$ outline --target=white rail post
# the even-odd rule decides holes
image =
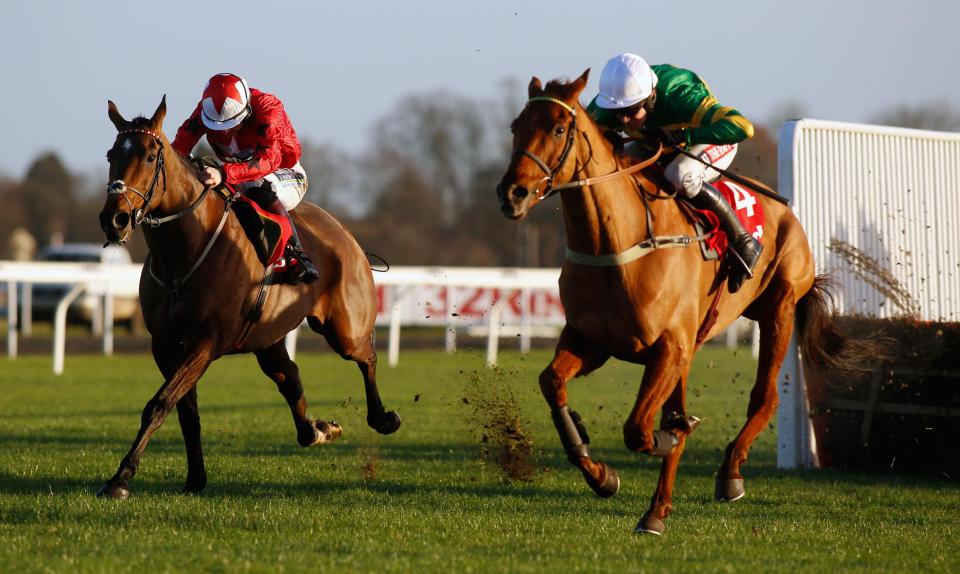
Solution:
[[[103,353],[107,356],[112,356],[113,352],[114,338],[114,313],[113,290],[112,282],[107,282],[105,286],[103,300]]]
[[[22,283],[20,328],[20,332],[23,336],[28,337],[32,335],[32,283]]]
[[[737,321],[733,321],[727,328],[725,332],[726,338],[726,348],[729,350],[736,350],[738,341],[737,325]]]
[[[294,360],[296,353],[297,342],[300,329],[302,326],[303,322],[285,335],[285,346],[290,360]]]
[[[446,318],[445,347],[447,354],[452,354],[456,352],[457,348],[457,336],[456,327],[453,314],[454,312],[453,297],[454,291],[451,286],[445,286],[445,297],[446,301],[445,308]]]
[[[496,366],[497,362],[500,322],[503,305],[501,299],[494,303],[489,312],[488,318],[487,353],[487,366],[492,367]]]
[[[809,415],[799,351],[796,345],[796,335],[791,340],[778,380],[778,393],[781,401],[777,414],[777,467],[783,469],[806,468],[817,468],[816,443]]]
[[[752,325],[752,357],[755,359],[759,359],[760,353],[760,332],[759,325],[756,321],[751,321]]]
[[[7,341],[8,357],[12,359],[17,358],[17,319],[18,311],[16,281],[7,281],[8,297],[8,328]]]
[[[520,334],[520,350],[522,354],[528,354],[531,349],[531,308],[530,300],[532,295],[531,290],[527,288],[521,289],[520,304],[521,315]]]
[[[399,359],[400,329],[401,325],[402,315],[401,303],[402,295],[397,292],[401,291],[396,287],[391,288],[392,295],[388,343],[388,364],[391,368],[397,366]]]
[[[61,299],[56,308],[54,320],[54,335],[53,370],[54,374],[58,375],[62,374],[64,366],[65,338],[67,309],[72,302],[84,291],[84,284],[77,284]]]

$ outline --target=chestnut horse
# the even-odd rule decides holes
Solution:
[[[110,184],[100,220],[108,242],[124,243],[140,222],[150,252],[141,274],[140,298],[145,324],[152,337],[152,354],[165,380],[143,410],[139,432],[115,475],[99,490],[98,495],[124,499],[130,495],[128,481],[134,476],[148,440],[176,406],[187,454],[187,474],[183,492],[201,492],[207,481],[201,445],[196,384],[211,362],[228,353],[254,353],[263,372],[274,381],[292,411],[299,444],[305,447],[332,441],[343,432],[336,423],[310,418],[297,365],[288,357],[283,338],[306,318],[311,329],[323,335],[337,354],[358,364],[365,384],[368,424],[382,434],[392,433],[401,426],[398,414],[384,411],[376,383],[376,354],[372,345],[376,308],[374,284],[367,259],[351,234],[327,212],[305,201],[292,212],[305,249],[321,271],[321,279],[309,285],[275,285],[263,290],[264,267],[224,197],[202,186],[193,168],[173,150],[161,129],[166,110],[165,97],[151,118],[123,119],[113,102],[108,102],[108,114],[119,133],[108,155]],[[258,299],[262,300],[262,309],[257,316]]]
[[[585,424],[567,405],[567,382],[601,367],[610,357],[645,365],[638,396],[623,429],[625,445],[632,450],[663,458],[659,480],[649,508],[640,520],[635,531],[661,534],[672,507],[671,498],[676,472],[687,438],[701,420],[686,414],[686,383],[693,356],[701,343],[720,332],[741,315],[759,322],[761,338],[757,379],[750,396],[746,423],[728,446],[717,476],[715,496],[722,501],[736,500],[744,494],[741,468],[756,437],[770,421],[778,404],[776,379],[796,322],[806,364],[854,371],[871,351],[870,342],[845,340],[837,331],[828,313],[824,278],[815,277],[813,259],[805,234],[789,206],[760,196],[766,216],[762,239],[764,249],[753,276],[736,295],[728,293],[720,263],[704,260],[695,240],[685,245],[697,233],[672,196],[654,182],[664,180],[645,170],[650,161],[625,168],[632,160],[618,153],[577,100],[587,81],[589,70],[573,82],[552,81],[544,88],[535,76],[528,87],[529,102],[512,124],[514,154],[497,190],[502,212],[511,219],[520,219],[547,197],[559,191],[564,215],[568,256],[558,282],[566,319],[553,360],[538,379],[569,460],[582,471],[589,486],[602,497],[612,496],[619,489],[619,477],[611,467],[590,457]],[[659,430],[653,427],[657,411],[661,411]]]

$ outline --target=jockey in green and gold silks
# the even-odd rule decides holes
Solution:
[[[752,136],[754,132],[752,124],[734,108],[722,106],[704,81],[692,71],[667,64],[650,66],[639,55],[624,53],[609,59],[601,74],[598,95],[588,104],[587,111],[599,126],[639,139],[658,138],[664,145],[682,147],[694,158],[680,153],[664,168],[664,175],[676,190],[698,209],[709,210],[718,216],[721,228],[728,236],[731,248],[741,265],[731,265],[728,287],[731,293],[738,291],[746,279],[750,278],[762,251],[761,243],[745,230],[733,209],[711,183],[721,177],[718,170],[728,168],[737,152],[737,143]]]
[[[753,136],[754,128],[750,121],[733,108],[721,106],[705,82],[692,71],[667,64],[650,66],[657,79],[655,88],[656,101],[646,120],[645,130],[682,130],[681,143],[688,145],[703,144],[733,144]],[[587,109],[595,122],[604,127],[618,129],[623,128],[617,115],[611,110],[598,106],[595,97]],[[640,137],[639,131],[624,130],[628,136]]]

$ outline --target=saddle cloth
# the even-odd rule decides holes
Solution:
[[[755,192],[728,179],[722,178],[713,183],[714,187],[719,191],[734,209],[746,231],[759,241],[762,240],[765,215],[762,204],[757,198]],[[703,242],[704,258],[709,259],[716,259],[724,254],[729,245],[728,239],[725,233],[719,229],[719,220],[715,214],[706,210],[691,209],[705,222],[705,227],[707,232],[713,231],[712,235]]]

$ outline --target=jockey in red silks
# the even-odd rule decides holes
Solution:
[[[298,262],[290,271],[290,283],[311,283],[320,277],[310,258],[305,255],[288,209],[292,209],[302,200],[307,188],[306,173],[300,164],[301,146],[280,100],[274,95],[250,88],[244,79],[233,74],[220,73],[210,79],[196,108],[178,130],[172,146],[182,156],[187,156],[202,136],[206,135],[207,140],[222,163],[216,167],[207,167],[198,175],[202,183],[212,187],[224,182],[231,185],[269,212],[287,218],[293,231],[289,246]]]
[[[711,183],[722,176],[714,167],[726,170],[736,154],[738,142],[751,137],[755,131],[752,124],[734,108],[721,106],[707,85],[692,71],[666,64],[650,66],[641,56],[624,52],[610,59],[603,69],[599,83],[599,92],[586,110],[596,122],[603,127],[642,139],[652,135],[666,145],[685,149],[690,155],[679,154],[665,167],[664,174],[674,188],[696,208],[710,211],[716,215],[740,263],[732,267],[729,282],[729,292],[737,293],[746,278],[750,277],[762,251],[762,245],[743,226],[731,206]]]

